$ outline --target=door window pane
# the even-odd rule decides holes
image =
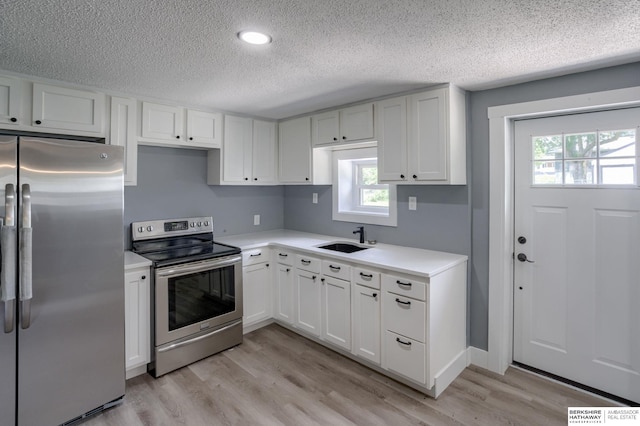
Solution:
[[[562,135],[552,135],[550,136],[537,136],[533,137],[534,160],[551,159],[562,159]]]
[[[597,156],[597,136],[595,132],[591,133],[571,134],[565,135],[565,145],[564,158],[591,158]]]
[[[563,184],[563,161],[534,161],[534,184],[539,185],[546,185]]]
[[[576,161],[565,161],[565,184],[578,185],[591,185],[596,183],[595,169],[596,165],[596,160],[578,160]]]

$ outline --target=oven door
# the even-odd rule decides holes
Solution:
[[[242,268],[241,255],[218,258],[155,269],[155,347],[242,318]]]

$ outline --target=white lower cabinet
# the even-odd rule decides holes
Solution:
[[[293,326],[294,322],[294,274],[293,267],[290,265],[279,263],[278,262],[276,272],[276,277],[274,285],[275,299],[274,312],[274,316],[276,319]]]
[[[125,366],[128,378],[135,376],[134,370],[139,369],[140,374],[147,371],[145,367],[150,360],[150,300],[149,267],[133,269],[125,272]]]
[[[321,290],[319,273],[302,270],[297,270],[295,279],[296,283],[296,291],[297,297],[295,305],[296,307],[296,327],[318,337],[321,337]]]
[[[246,328],[264,320],[272,318],[271,297],[271,275],[269,249],[267,248],[254,249],[243,253],[243,327]]]
[[[386,368],[389,370],[404,376],[419,383],[424,384],[426,381],[426,355],[425,344],[387,330],[385,333]]]
[[[322,336],[324,340],[341,347],[351,352],[351,282],[329,276],[325,276],[321,279],[322,301]]]
[[[381,299],[379,290],[359,285],[353,284],[353,316],[352,320],[353,326],[353,353],[371,362],[379,365],[381,361],[380,344],[381,337],[380,333]]]

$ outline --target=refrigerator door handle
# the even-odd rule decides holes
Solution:
[[[4,332],[9,333],[13,332],[15,320],[16,275],[16,239],[15,216],[15,208],[16,196],[13,184],[6,184],[5,189],[5,217],[1,223],[0,238],[0,250],[2,262],[0,272],[0,279],[1,299],[4,304]]]
[[[21,329],[29,329],[31,316],[30,313],[31,309],[32,289],[32,239],[31,216],[31,196],[29,184],[22,184],[22,226],[20,230],[20,301],[21,303],[20,316]]]

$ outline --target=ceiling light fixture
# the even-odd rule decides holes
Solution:
[[[272,39],[269,35],[263,33],[252,31],[242,31],[238,33],[238,37],[243,41],[250,44],[261,45],[267,44],[271,43]]]

